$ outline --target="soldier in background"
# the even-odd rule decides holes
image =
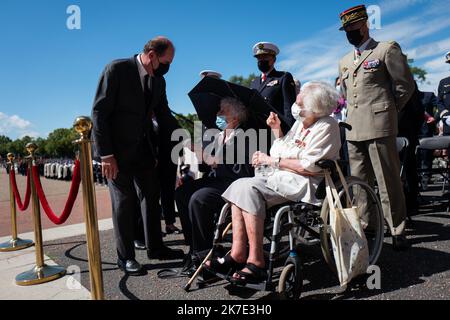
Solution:
[[[438,105],[439,115],[442,120],[444,124],[444,135],[450,135],[450,120],[447,119],[450,118],[449,109],[450,111],[450,76],[441,80],[438,89]],[[445,57],[446,63],[450,64],[450,52],[448,52]]]
[[[400,162],[396,144],[396,138],[398,131],[398,112],[404,107],[411,97],[414,91],[414,80],[405,56],[396,42],[377,42],[370,37],[369,33],[367,9],[364,5],[351,8],[340,14],[342,25],[341,30],[345,30],[348,40],[355,48],[339,62],[339,70],[341,89],[347,101],[347,121],[354,129],[347,133],[348,149],[352,176],[353,175],[373,185],[375,177],[378,184],[381,201],[385,217],[393,237],[393,246],[395,250],[404,250],[409,247],[409,243],[405,235],[406,207],[400,175]]]
[[[296,99],[296,86],[292,75],[288,72],[277,71],[275,68],[276,57],[280,51],[278,47],[272,43],[266,42],[259,42],[253,48],[253,53],[258,62],[258,67],[261,72],[261,76],[253,80],[250,87],[259,91],[263,98],[285,118],[291,127],[295,121],[292,115],[291,108]]]
[[[418,91],[419,97],[424,108],[424,122],[421,128],[419,135],[419,139],[433,137],[437,132],[437,122],[435,117],[437,108],[437,99],[436,95],[432,92],[426,92]],[[432,168],[433,150],[418,150],[418,167],[426,171],[421,174],[421,184],[423,189],[426,190],[430,181],[431,177],[427,171]]]

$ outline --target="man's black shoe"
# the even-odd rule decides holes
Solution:
[[[183,232],[180,229],[173,225],[174,226],[166,226],[166,229],[165,230],[166,234],[180,234]]]
[[[145,242],[143,242],[139,240],[135,240],[134,243],[134,245],[135,249],[140,250],[145,250],[147,249],[144,243]]]
[[[132,275],[141,275],[144,273],[144,269],[141,264],[140,264],[135,260],[134,259],[122,261],[123,260],[118,259],[117,262],[118,267],[127,274]]]
[[[393,249],[396,251],[404,251],[408,250],[411,246],[408,240],[405,235],[401,235],[399,236],[394,236],[392,237],[393,243]]]
[[[162,248],[155,250],[148,250],[147,253],[149,259],[168,260],[174,260],[183,259],[185,256],[183,250],[168,248],[170,247],[163,246]]]

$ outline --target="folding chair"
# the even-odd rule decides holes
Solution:
[[[442,165],[440,163],[437,167],[433,167],[428,169],[418,169],[418,173],[427,173],[431,175],[435,174],[439,174],[443,179],[442,192],[442,196],[448,198],[449,204],[447,208],[447,214],[450,209],[450,198],[445,192],[446,187],[449,182],[450,174],[449,161],[448,157],[441,157],[441,161]],[[431,151],[449,149],[450,147],[450,136],[436,136],[436,137],[420,139],[419,144],[416,150],[416,156],[420,149],[421,150],[427,150]]]
[[[400,173],[400,177],[401,177],[403,181],[405,177],[404,172],[404,164],[406,159],[407,153],[407,149],[409,146],[409,141],[407,138],[403,137],[397,137],[397,142],[396,140],[397,146],[397,150],[400,156],[401,169]]]

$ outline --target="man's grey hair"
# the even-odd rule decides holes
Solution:
[[[234,117],[238,118],[239,123],[244,123],[247,121],[248,117],[248,113],[247,109],[243,103],[238,99],[230,97],[226,97],[228,98],[223,98],[220,103],[221,110],[227,108],[231,112]]]
[[[331,115],[338,105],[338,103],[340,96],[336,89],[334,87],[327,83],[319,81],[313,81],[309,82],[302,87],[300,94],[302,98],[305,109],[311,111],[315,113],[318,118],[326,116]]]

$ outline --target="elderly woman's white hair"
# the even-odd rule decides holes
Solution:
[[[230,97],[226,97],[221,100],[220,105],[221,108],[228,108],[233,115],[233,116],[237,117],[239,122],[241,123],[245,123],[246,122],[248,118],[248,114],[247,109],[243,103],[239,100],[235,98]]]
[[[317,117],[321,117],[329,115],[337,108],[340,95],[334,87],[327,83],[319,81],[312,81],[305,84],[302,88],[300,92],[300,96],[302,97],[303,103],[304,108],[315,113]]]

